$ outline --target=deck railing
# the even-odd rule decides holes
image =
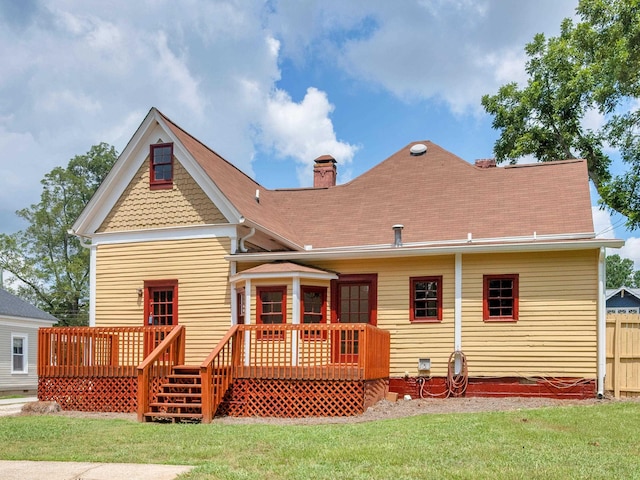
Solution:
[[[138,420],[143,422],[145,413],[149,411],[149,406],[150,400],[154,392],[159,390],[161,380],[166,379],[171,372],[174,366],[184,364],[185,354],[185,327],[181,325],[177,325],[167,334],[157,346],[144,360],[137,368],[138,385],[137,400],[137,406]]]
[[[40,328],[38,335],[38,376],[43,377],[136,377],[138,366],[146,356],[173,327],[144,327],[62,327]]]
[[[234,380],[239,378],[301,380],[367,380],[387,378],[389,373],[390,332],[365,324],[324,324],[304,325],[237,325],[230,330],[201,365],[203,423],[211,421],[227,390]]]
[[[243,338],[238,343],[241,350],[238,356],[238,363],[235,375],[239,378],[320,379],[363,380],[389,377],[389,332],[366,324],[287,324],[285,325],[239,325],[239,333]]]
[[[226,334],[207,358],[200,364],[202,414],[204,423],[210,423],[227,390],[233,381],[234,377],[234,365],[238,365],[238,358],[239,352],[238,343],[239,339],[238,330],[238,326],[234,326]]]
[[[233,380],[242,378],[288,380],[338,380],[357,381],[387,378],[389,374],[390,346],[390,332],[365,324],[302,324],[254,325],[233,326],[200,366],[202,393],[203,422],[211,420]],[[154,396],[159,390],[174,366],[185,364],[185,326],[179,325],[164,327],[97,327],[43,328],[39,330],[38,353],[38,377],[63,379],[101,377],[118,377],[137,386],[136,409],[141,420]]]

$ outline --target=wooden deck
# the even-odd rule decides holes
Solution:
[[[310,325],[237,325],[232,327],[200,365],[191,367],[200,371],[202,422],[210,422],[235,382],[247,386],[260,384],[265,392],[291,387],[291,382],[297,382],[307,392],[321,391],[326,402],[335,397],[338,401],[333,405],[306,407],[298,411],[343,415],[338,397],[348,390],[351,397],[361,395],[361,388],[344,387],[349,382],[364,386],[366,382],[388,379],[389,373],[389,332],[364,324],[315,324]],[[184,368],[185,326],[172,327],[58,328],[40,328],[38,348],[39,399],[57,401],[63,408],[90,411],[137,411],[140,421],[144,420],[150,405],[156,403],[163,386],[176,368]]]

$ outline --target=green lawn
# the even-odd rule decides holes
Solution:
[[[615,402],[591,406],[573,406],[506,412],[470,414],[436,414],[366,423],[301,426],[284,425],[160,424],[142,424],[120,420],[94,420],[54,416],[0,417],[0,459],[186,464],[198,467],[180,479],[363,479],[518,478],[533,479],[586,478],[621,479],[640,478],[640,403]]]

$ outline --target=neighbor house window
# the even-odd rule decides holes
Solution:
[[[12,369],[11,373],[15,374],[18,373],[28,373],[27,340],[27,336],[21,335],[11,335],[12,351]]]
[[[507,275],[484,275],[483,302],[483,315],[485,321],[518,321],[519,281],[519,276],[515,274]]]
[[[150,185],[152,189],[158,189],[171,188],[173,184],[173,144],[170,143],[166,144],[159,144],[151,145],[150,150]]]
[[[410,321],[418,323],[421,322],[438,322],[442,321],[442,276],[431,276],[427,277],[410,277]]]
[[[286,322],[286,286],[275,286],[271,287],[256,287],[257,307],[257,323],[265,325],[282,324]],[[284,339],[284,331],[280,330],[259,331],[258,339]]]
[[[303,286],[301,288],[302,305],[301,312],[302,318],[300,323],[307,324],[315,324],[326,323],[326,308],[327,288],[323,287]],[[303,330],[303,338],[310,340],[322,339],[326,337],[325,332],[321,330]]]

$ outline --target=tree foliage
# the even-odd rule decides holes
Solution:
[[[0,234],[0,268],[13,274],[16,293],[33,304],[57,317],[62,325],[81,325],[87,323],[88,315],[89,271],[89,251],[81,245],[78,239],[67,233],[117,159],[117,154],[114,147],[101,143],[92,147],[86,154],[76,156],[70,160],[66,168],[57,167],[47,174],[41,182],[43,186],[40,202],[15,213],[30,224],[26,229],[9,235]]]
[[[559,37],[548,38],[538,33],[526,47],[528,82],[523,88],[512,82],[501,87],[496,95],[483,95],[482,103],[486,111],[494,116],[493,127],[501,132],[494,148],[497,161],[514,163],[523,156],[531,155],[541,162],[577,158],[587,159],[589,175],[606,206],[625,215],[631,228],[640,227],[640,134],[640,111],[637,107],[640,99],[640,0],[580,0],[577,11],[581,21],[563,20]],[[612,175],[608,146],[617,149],[628,170],[622,175]],[[604,124],[598,128],[589,128],[584,117],[594,111],[603,116]]]
[[[606,288],[611,289],[616,289],[624,286],[631,287],[635,287],[639,286],[635,282],[640,271],[634,272],[634,264],[632,260],[622,258],[617,254],[606,256]]]

